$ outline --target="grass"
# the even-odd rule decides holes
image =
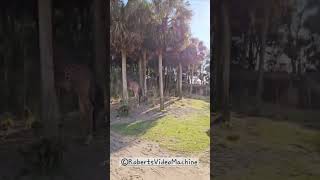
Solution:
[[[205,131],[210,127],[209,119],[209,115],[194,114],[193,115],[177,118],[170,115],[164,117],[160,119],[156,126],[154,126],[147,131],[144,135],[145,138],[154,141],[159,142],[160,146],[166,147],[168,149],[176,151],[185,152],[196,152],[204,150],[209,147],[210,140]]]
[[[236,136],[233,134],[238,134],[243,140],[242,144],[249,140],[258,140],[258,139],[262,141],[269,146],[272,145],[280,147],[285,145],[292,144],[297,144],[302,143],[306,145],[309,144],[314,144],[317,139],[319,135],[319,132],[305,128],[293,123],[281,121],[274,121],[267,118],[246,117],[246,119],[236,118],[232,118],[232,128],[229,133],[225,133],[225,130],[226,129],[216,129],[216,133],[224,133],[225,139],[228,136]]]
[[[145,122],[138,121],[134,123],[128,124],[116,124],[112,126],[112,129],[122,134],[126,135],[130,135],[139,136],[145,139],[157,142],[163,147],[173,151],[186,152],[186,153],[199,152],[208,149],[210,143],[210,139],[206,133],[210,126],[209,103],[201,100],[189,99],[184,99],[180,101],[176,101],[173,105],[174,107],[187,108],[191,108],[195,110],[191,113],[187,113],[191,111],[187,111],[182,116],[175,116],[169,112],[166,116],[160,118],[154,121],[143,121]]]
[[[256,157],[247,157],[247,159],[252,159],[248,166],[248,168],[237,171],[238,170],[230,170],[228,174],[217,177],[214,179],[224,179],[253,180],[258,179],[265,180],[269,179],[280,180],[284,179],[301,180],[309,180],[320,179],[320,174],[318,171],[320,168],[320,131],[309,129],[294,123],[282,121],[276,121],[266,118],[250,117],[240,118],[232,117],[232,128],[230,129],[220,127],[215,129],[215,132],[218,138],[214,139],[220,143],[236,152],[252,152],[252,154],[260,154]]]
[[[187,107],[192,108],[196,110],[201,110],[205,111],[209,113],[210,104],[207,102],[203,100],[193,99],[184,99],[177,101],[171,106],[178,107]]]

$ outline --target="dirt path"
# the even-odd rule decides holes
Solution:
[[[164,149],[160,148],[158,144],[151,142],[145,141],[138,138],[126,137],[120,135],[112,131],[111,136],[111,161],[110,165],[111,169],[111,179],[114,180],[191,180],[195,179],[200,180],[208,180],[210,171],[209,162],[209,151],[196,155],[192,155],[192,157],[200,159],[200,164],[196,167],[122,167],[119,163],[121,158],[126,157],[148,157],[152,158],[163,157],[190,157],[190,155],[186,155],[170,152]]]
[[[107,156],[106,141],[103,128],[98,129],[97,135],[93,142],[88,146],[85,145],[78,140],[74,139],[77,135],[79,121],[77,117],[72,117],[66,123],[66,131],[65,129],[67,146],[62,166],[63,172],[60,172],[54,175],[54,180],[98,180],[107,179],[107,171],[103,163],[103,159]],[[15,177],[18,176],[22,180],[46,180],[51,178],[39,176],[33,177],[30,174],[22,175],[21,170],[27,167],[31,167],[31,164],[25,164],[22,156],[19,152],[19,148],[26,147],[35,140],[30,130],[22,131],[21,131],[9,136],[4,140],[0,141],[0,180],[16,180]]]

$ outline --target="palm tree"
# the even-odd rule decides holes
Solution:
[[[129,1],[126,5],[121,1],[112,1],[110,7],[111,18],[110,37],[111,41],[111,45],[115,50],[117,52],[121,54],[122,64],[121,62],[122,72],[123,99],[124,103],[127,104],[128,102],[127,77],[126,68],[126,60],[128,53],[133,52],[137,46],[138,48],[141,41],[140,35],[135,31],[135,27],[136,20],[135,11],[137,7],[136,4]]]
[[[162,71],[163,53],[165,52],[166,48],[168,29],[169,19],[171,16],[176,2],[174,1],[162,0],[153,0],[152,3],[152,11],[153,16],[152,17],[153,21],[152,29],[153,27],[152,34],[152,43],[154,44],[155,52],[158,57],[158,61],[159,83],[160,105],[160,110],[164,110],[164,106],[163,85],[163,75]]]
[[[54,82],[53,55],[52,44],[52,33],[51,0],[38,0],[39,28],[40,57],[41,67],[41,74],[42,96],[42,120],[44,124],[44,132],[46,137],[50,137],[57,136],[58,130],[57,122],[58,116],[58,106],[55,89]]]
[[[107,44],[105,34],[107,28],[106,25],[106,15],[103,10],[105,3],[103,0],[94,0],[93,5],[94,3],[94,27],[95,33],[94,31],[95,59],[95,69],[96,77],[98,81],[99,88],[103,91],[103,96],[104,100],[107,99],[107,92],[106,81],[107,83],[106,76],[105,72],[106,70],[107,56],[106,52],[107,48]],[[105,103],[104,106],[104,110],[109,109],[109,103]]]
[[[142,43],[140,49],[141,54],[141,58],[139,58],[139,65],[140,87],[142,87],[142,92],[143,96],[146,96],[147,92],[146,74],[147,62],[147,53],[151,50],[150,47],[151,30],[149,27],[150,24],[152,19],[151,20],[152,13],[149,2],[145,0],[136,0],[138,5],[138,7],[136,10],[137,21],[136,23],[138,31],[139,34],[142,40]]]
[[[177,55],[178,61],[178,76],[177,80],[178,86],[178,91],[179,99],[182,99],[182,64],[184,59],[180,56],[182,51],[187,47],[189,43],[190,31],[190,23],[189,25],[192,15],[192,11],[188,8],[189,4],[187,3],[183,3],[183,2],[177,5],[175,16],[171,24],[171,30],[170,45],[172,48],[172,52]]]
[[[258,78],[256,96],[257,103],[257,107],[260,108],[262,101],[263,82],[264,76],[265,55],[266,53],[266,44],[267,38],[271,24],[272,20],[275,21],[279,20],[279,17],[282,17],[288,11],[286,11],[289,4],[289,0],[263,0],[262,2],[255,4],[254,5],[258,7],[262,7],[262,15],[260,23],[261,24],[260,37],[261,44],[260,47],[261,48],[259,57]]]
[[[231,35],[230,12],[230,1],[216,0],[214,2],[214,35],[213,42],[214,40],[214,59],[215,67],[214,72],[215,84],[214,97],[216,98],[214,108],[213,110],[223,111],[222,116],[225,121],[230,121],[229,98],[229,87],[230,65],[231,41]]]
[[[163,89],[162,70],[162,59],[165,53],[167,53],[168,47],[171,43],[171,49],[174,49],[175,53],[179,54],[186,46],[188,37],[187,35],[189,31],[188,28],[188,20],[190,20],[192,15],[191,11],[185,6],[189,5],[183,0],[152,0],[152,10],[153,14],[152,19],[153,19],[152,42],[155,46],[155,52],[158,57],[159,72],[160,104],[160,110],[164,109]],[[178,43],[172,46],[172,41]]]

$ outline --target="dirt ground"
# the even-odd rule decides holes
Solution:
[[[209,163],[210,159],[209,148],[207,151],[195,154],[184,154],[167,150],[161,147],[155,142],[148,141],[137,137],[120,135],[111,129],[111,145],[110,143],[111,151],[111,161],[110,166],[111,180],[191,180],[195,179],[200,180],[206,180],[210,179],[210,167]],[[166,157],[191,157],[200,159],[200,164],[196,167],[126,167],[120,166],[119,160],[124,157]],[[129,116],[124,118],[118,117],[116,113],[111,114],[111,124],[132,122],[137,119],[144,121],[153,120],[163,116],[169,113],[177,115],[180,113],[184,113],[169,105],[177,99],[172,98],[166,100],[166,110],[162,112],[159,111],[159,106],[149,107],[151,106],[142,105],[132,110]],[[116,103],[111,106],[114,109],[118,108]],[[183,110],[188,112],[188,109]],[[115,110],[110,112],[116,112]]]
[[[96,180],[107,179],[107,172],[103,163],[103,159],[105,159],[107,150],[105,135],[103,128],[98,129],[97,136],[94,140],[91,145],[87,146],[80,142],[77,138],[78,120],[77,113],[71,113],[69,117],[66,120],[65,135],[67,138],[68,145],[64,157],[63,166],[63,172],[60,172],[54,175],[52,180]],[[38,180],[36,179],[43,180],[50,179],[49,177],[39,176],[32,177],[30,174],[24,175],[21,174],[23,168],[30,166],[30,164],[24,164],[23,158],[19,151],[20,147],[25,147],[34,141],[34,139],[30,130],[24,130],[23,123],[19,123],[22,125],[17,124],[16,132],[11,134],[6,138],[0,141],[0,180]]]

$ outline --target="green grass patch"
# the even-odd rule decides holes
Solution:
[[[176,151],[189,152],[195,152],[204,150],[209,147],[210,139],[206,132],[210,125],[209,118],[209,114],[196,114],[183,118],[177,118],[173,116],[169,115],[164,117],[160,119],[156,126],[154,126],[147,131],[144,135],[145,138],[151,140],[158,142],[162,146],[168,149]]]
[[[184,99],[176,101],[172,106],[177,107],[185,107],[192,108],[196,110],[203,110],[208,112],[209,114],[209,109],[210,105],[209,103],[203,100],[193,99],[184,98]]]
[[[265,180],[269,179],[280,180],[284,179],[301,180],[311,180],[320,179],[320,174],[318,170],[320,166],[319,158],[320,154],[320,132],[318,131],[306,128],[297,124],[283,121],[275,121],[267,118],[249,117],[244,117],[240,118],[232,117],[232,128],[227,128],[221,127],[214,129],[217,136],[216,140],[221,146],[233,149],[234,151],[245,152],[260,153],[251,163],[249,163],[247,168],[237,171],[236,169],[228,172],[228,174],[217,177],[214,179],[223,179],[254,180],[258,179]],[[253,157],[248,157],[249,159]]]
[[[154,121],[143,121],[145,122],[138,121],[134,123],[128,124],[118,124],[112,125],[112,129],[122,134],[126,135],[130,135],[139,136],[145,139],[157,142],[161,146],[166,148],[170,150],[182,152],[200,152],[208,148],[210,143],[210,138],[206,132],[210,126],[210,122],[209,105],[207,102],[199,100],[184,99],[184,100],[175,102],[173,105],[175,106],[190,107],[196,110],[191,113],[185,112],[187,113],[179,117],[169,114]]]
[[[320,179],[320,174],[315,171],[320,165],[310,165],[310,162],[302,159],[294,159],[287,161],[277,160],[271,163],[265,164],[256,161],[255,166],[248,167],[241,176],[238,173],[232,172],[225,177],[221,179],[225,179],[252,180],[280,180],[288,179],[293,180],[316,180]],[[215,178],[219,180],[220,178]]]
[[[282,121],[275,121],[265,118],[247,117],[246,119],[232,118],[232,125],[231,129],[225,128],[216,128],[215,133],[220,136],[219,141],[226,141],[225,143],[235,142],[234,145],[238,145],[242,146],[248,142],[255,143],[275,148],[288,148],[288,146],[295,145],[303,146],[307,149],[318,149],[320,140],[320,133],[317,131],[308,129],[300,126],[296,124]],[[230,136],[237,136],[238,141],[230,141]]]
[[[138,122],[130,123],[131,124],[126,123],[120,124],[116,124],[111,126],[112,130],[114,130],[122,134],[127,135],[139,136],[142,135],[149,129],[157,123],[156,121],[146,121],[142,122],[140,121],[136,121]]]

